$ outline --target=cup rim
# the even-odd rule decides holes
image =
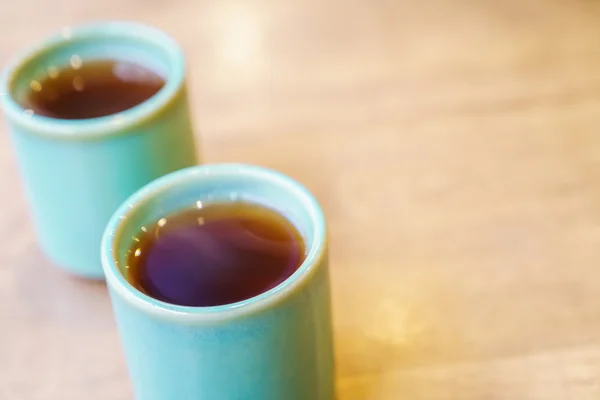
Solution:
[[[163,31],[149,25],[128,21],[101,21],[77,26],[68,26],[33,45],[13,57],[7,64],[0,77],[0,105],[6,115],[11,122],[30,132],[55,138],[82,140],[123,133],[130,127],[146,122],[156,111],[166,107],[182,88],[185,74],[185,61],[183,52],[177,42]],[[26,109],[15,100],[12,94],[12,89],[20,71],[45,52],[57,49],[69,42],[90,40],[107,37],[117,38],[130,38],[151,43],[162,49],[172,67],[165,77],[165,84],[156,94],[145,101],[121,113],[94,118],[73,120],[53,118],[35,114],[31,115],[26,113]]]
[[[196,321],[220,321],[254,313],[279,303],[310,281],[327,251],[327,239],[325,219],[322,210],[314,196],[300,183],[281,173],[267,168],[246,164],[223,163],[217,164],[192,166],[173,172],[155,180],[143,187],[126,200],[117,210],[108,222],[101,243],[101,260],[107,283],[117,295],[147,313],[169,319],[182,319]],[[200,181],[205,178],[219,178],[234,175],[267,181],[294,193],[310,216],[313,241],[302,264],[291,276],[277,286],[254,297],[230,304],[205,307],[181,306],[155,299],[141,292],[128,282],[117,265],[114,252],[117,235],[135,209],[145,204],[173,187]]]

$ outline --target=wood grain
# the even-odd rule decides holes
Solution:
[[[592,0],[435,0],[428,2],[380,0],[256,0],[211,0],[199,1],[135,0],[67,1],[20,0],[3,5],[0,17],[0,61],[62,26],[98,19],[137,19],[160,27],[180,41],[188,55],[194,112],[206,162],[244,161],[276,168],[307,184],[323,204],[330,223],[338,385],[340,400],[593,400],[600,396],[600,245],[600,5]],[[0,398],[29,400],[132,399],[132,395],[105,287],[69,277],[47,262],[36,245],[10,142],[4,132],[0,137],[0,300]]]

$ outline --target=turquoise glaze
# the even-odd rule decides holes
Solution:
[[[109,222],[102,241],[102,261],[135,394],[136,400],[334,400],[334,372],[326,228],[321,209],[312,195],[298,183],[279,173],[259,167],[234,164],[217,164],[189,168],[175,172],[150,183],[127,200],[117,211]],[[132,238],[145,225],[184,208],[197,206],[199,200],[201,204],[226,201],[251,201],[273,208],[290,219],[304,237],[307,247],[306,261],[290,278],[278,286],[254,298],[228,305],[209,307],[189,307],[173,305],[156,300],[133,288],[122,274],[126,267],[126,254],[133,242]]]
[[[121,22],[106,22],[64,30],[17,58],[7,67],[1,82],[0,91],[9,95],[2,96],[2,105],[18,161],[40,244],[51,260],[75,274],[90,278],[103,278],[99,249],[102,234],[109,218],[123,201],[143,185],[165,174],[197,163],[195,145],[189,113],[185,82],[184,58],[178,45],[170,38],[156,29],[135,23]],[[21,106],[32,80],[43,80],[49,69],[67,66],[74,58],[84,62],[96,59],[115,59],[142,63],[166,77],[166,84],[155,96],[135,107],[118,114],[105,117],[82,120],[62,120],[33,115]]]

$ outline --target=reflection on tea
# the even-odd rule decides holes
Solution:
[[[197,206],[172,215],[167,215],[150,225],[143,227],[135,238],[128,254],[125,276],[134,287],[153,298],[173,304],[188,306],[213,306],[233,303],[256,296],[277,286],[291,276],[305,259],[305,245],[302,237],[292,223],[275,211],[260,205],[242,202],[203,204],[198,201]]]
[[[30,90],[22,106],[40,115],[60,119],[84,119],[100,117],[115,114],[131,108],[145,101],[155,95],[164,85],[164,79],[154,72],[140,65],[128,62],[108,60],[103,60],[84,62],[78,57],[73,56],[69,66],[62,69],[49,68],[45,77],[39,80],[30,81]]]

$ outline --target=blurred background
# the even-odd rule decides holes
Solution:
[[[179,41],[187,53],[193,113],[206,162],[243,161],[279,169],[306,184],[323,204],[330,226],[337,371],[340,400],[538,400],[597,399],[600,395],[600,198],[600,3],[590,0],[434,0],[422,2],[397,0],[175,0],[22,0],[3,3],[0,13],[0,62],[63,27],[94,20],[118,19],[139,20],[163,29]],[[105,286],[77,280],[53,268],[37,247],[10,143],[3,127],[0,139],[0,398],[29,400],[132,399]]]

